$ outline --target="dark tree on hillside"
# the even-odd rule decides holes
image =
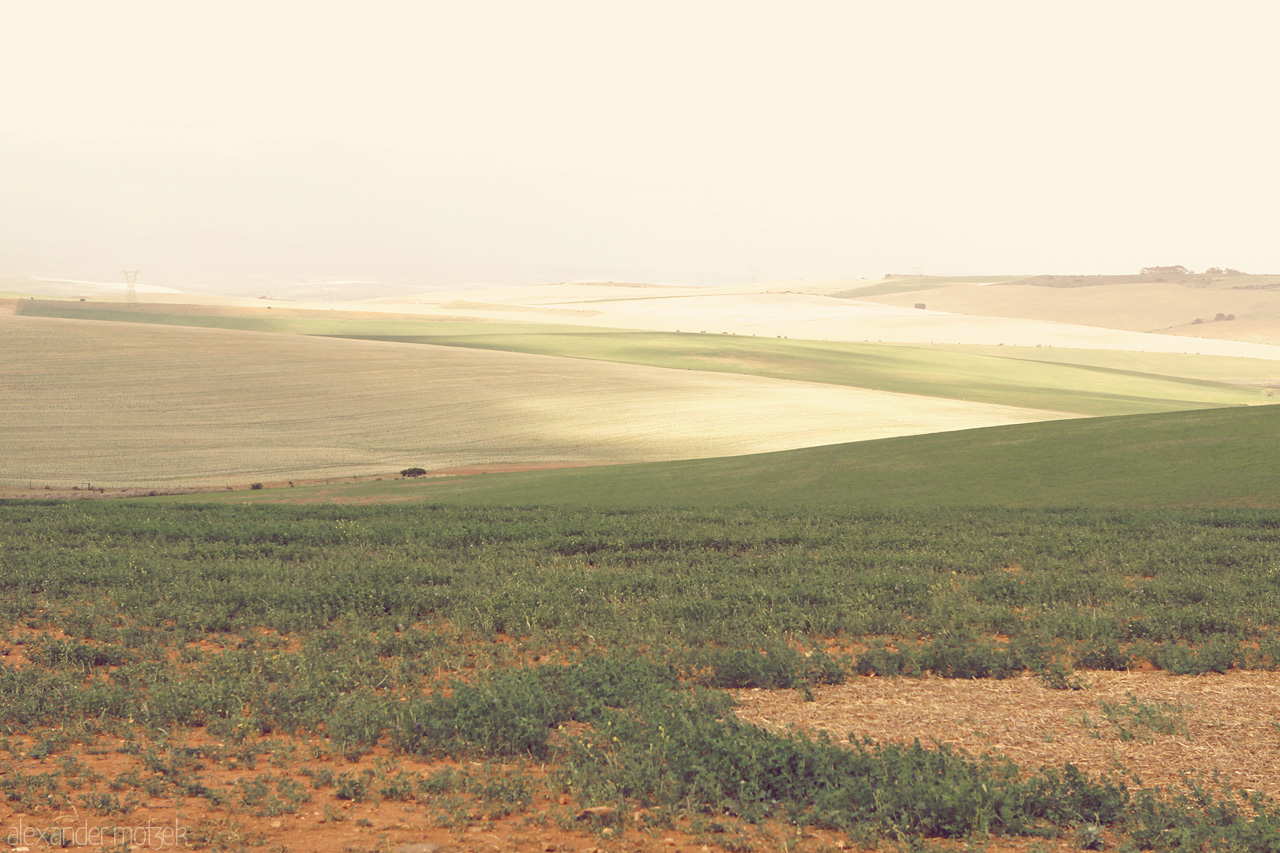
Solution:
[[[400,475],[404,478],[415,478],[423,476],[427,473],[425,469],[418,467],[412,467],[401,470]]]

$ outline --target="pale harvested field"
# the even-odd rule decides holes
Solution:
[[[11,486],[92,484],[98,486],[241,484],[247,481],[385,474],[410,466],[441,468],[496,462],[627,462],[734,455],[873,438],[1058,418],[1056,413],[753,377],[469,349],[175,327],[0,316],[0,484]]]
[[[1029,318],[1008,310],[995,314],[948,312],[943,304],[930,304],[928,296],[876,297],[877,302],[835,298],[811,291],[827,289],[826,285],[794,290],[786,283],[770,286],[710,288],[665,287],[639,288],[608,285],[549,285],[425,294],[412,300],[396,299],[363,301],[345,306],[365,311],[416,312],[503,321],[520,320],[545,321],[545,309],[558,309],[557,322],[642,330],[724,333],[819,340],[962,345],[1044,346],[1142,352],[1185,353],[1280,359],[1280,346],[1149,333],[1094,324]],[[1047,291],[1046,299],[1098,288],[1062,289],[1023,287],[1019,290]],[[1003,290],[1012,289],[994,285],[987,287],[953,286],[937,292]],[[925,302],[929,310],[914,309],[915,302]],[[1209,291],[1213,294],[1237,293],[1233,291]],[[579,316],[568,311],[590,311]],[[1194,313],[1181,321],[1194,320]]]
[[[1046,320],[1142,332],[1165,332],[1269,343],[1280,343],[1280,290],[1195,288],[1171,283],[1132,283],[1063,288],[1021,285],[951,285],[905,293],[869,296],[866,301],[906,308],[921,302],[933,310],[975,315]],[[1219,313],[1236,315],[1239,325],[1217,324],[1192,325],[1196,318],[1210,321]],[[1203,327],[1211,325],[1211,334]]]

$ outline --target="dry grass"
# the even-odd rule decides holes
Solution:
[[[3,316],[0,325],[4,364],[0,426],[7,447],[0,459],[0,484],[121,486],[218,483],[384,474],[409,466],[436,468],[495,462],[624,462],[729,455],[1059,417],[1046,412],[736,375],[683,371],[504,352],[214,330]]]

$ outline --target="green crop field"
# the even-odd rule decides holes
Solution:
[[[5,802],[47,832],[60,812],[119,822],[173,812],[195,848],[221,850],[308,824],[359,847],[412,837],[395,819],[438,828],[445,840],[488,830],[525,837],[538,826],[636,840],[678,835],[696,844],[813,850],[954,838],[1029,851],[1103,836],[1143,849],[1264,851],[1280,843],[1280,806],[1260,792],[1246,797],[1207,777],[1165,787],[1082,773],[1072,765],[1023,765],[944,747],[770,732],[737,719],[728,688],[822,692],[861,676],[1034,680],[1042,691],[1088,691],[1090,673],[1146,663],[1183,676],[1280,667],[1275,513],[1255,510],[903,510],[712,507],[704,510],[405,506],[290,508],[118,502],[0,502],[5,568],[0,577],[0,744]],[[1131,696],[1126,705],[1096,701],[1093,714],[1135,747],[1191,737],[1191,708]]]

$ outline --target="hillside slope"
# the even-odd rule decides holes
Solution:
[[[1259,506],[1280,507],[1280,462],[1275,451],[1275,436],[1280,433],[1280,407],[1261,407],[1063,421],[909,437],[734,458],[598,469],[503,475],[404,485],[422,500],[522,504],[560,503],[594,505],[728,505],[886,507],[933,506],[1078,507]]]

